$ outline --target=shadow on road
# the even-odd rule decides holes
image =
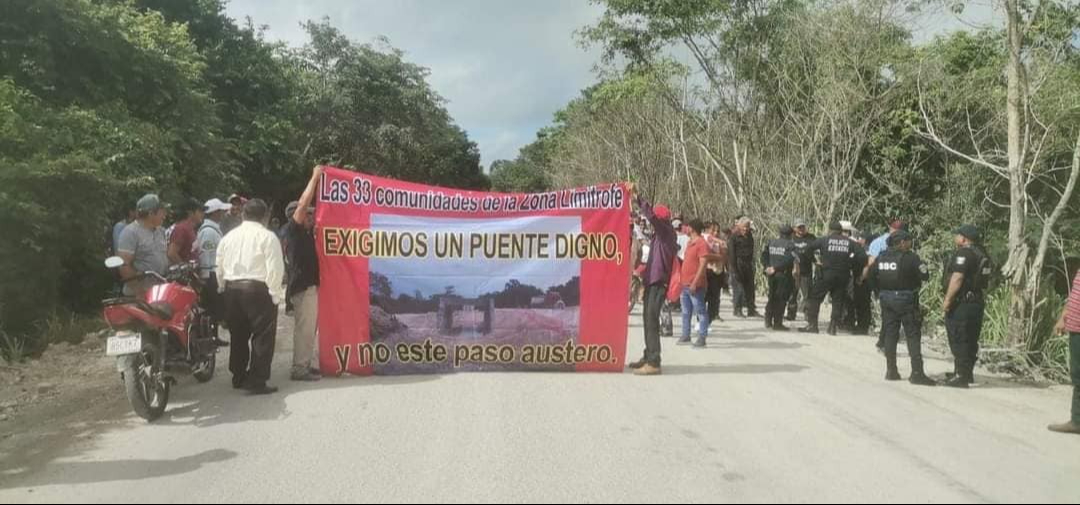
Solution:
[[[5,479],[13,478],[18,482],[17,487],[36,487],[48,485],[65,485],[125,481],[132,481],[185,474],[196,471],[205,465],[222,462],[235,458],[238,453],[220,448],[172,460],[150,460],[136,459],[124,460],[50,463],[39,471],[34,471],[30,468],[5,474]],[[20,480],[20,476],[25,474],[26,478]]]
[[[289,382],[280,384],[281,390],[276,394],[264,396],[251,396],[239,391],[215,386],[212,391],[190,388],[175,396],[175,402],[178,406],[169,410],[155,425],[174,425],[207,428],[226,424],[282,420],[292,415],[287,406],[287,400],[291,395],[317,391],[347,388],[360,389],[377,386],[399,386],[436,380],[442,376],[438,374],[420,375],[326,378],[316,383],[299,383]]]
[[[784,364],[739,364],[735,365],[665,365],[662,372],[666,375],[690,375],[713,374],[759,374],[782,373],[799,373],[810,368],[804,365]]]
[[[769,350],[793,350],[807,347],[807,344],[795,342],[777,342],[773,341],[755,342],[719,342],[713,341],[708,344],[707,349],[746,349]]]

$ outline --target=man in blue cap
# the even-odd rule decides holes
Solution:
[[[977,359],[985,309],[985,294],[993,268],[989,258],[979,244],[980,236],[978,227],[968,224],[955,229],[955,241],[957,248],[946,264],[944,280],[945,296],[943,310],[951,350],[954,357],[955,371],[945,384],[950,387],[965,388],[974,383],[974,369]]]

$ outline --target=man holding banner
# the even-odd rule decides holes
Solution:
[[[630,184],[629,188],[632,196],[636,198],[641,213],[652,225],[654,232],[650,246],[650,255],[643,275],[644,283],[646,287],[643,318],[646,348],[643,359],[629,365],[636,375],[643,376],[661,375],[660,313],[663,308],[672,272],[673,264],[678,252],[676,232],[670,220],[671,216],[670,210],[662,205],[654,206],[636,193],[636,185]]]

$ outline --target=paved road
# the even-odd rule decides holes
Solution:
[[[1077,502],[1080,498],[1080,438],[1049,434],[1044,425],[1065,419],[1068,397],[1065,388],[1037,389],[991,380],[972,390],[929,389],[882,381],[884,363],[867,338],[765,333],[759,320],[717,324],[708,350],[678,348],[665,341],[665,375],[654,379],[612,374],[479,374],[331,380],[310,387],[285,383],[288,337],[275,372],[283,392],[267,399],[235,395],[225,375],[202,387],[185,379],[166,419],[151,426],[131,417],[120,396],[54,426],[42,422],[49,435],[38,444],[0,455],[0,502],[194,502],[415,501],[764,502]],[[631,354],[640,353],[640,318],[631,321]],[[932,373],[942,374],[950,365],[940,359],[927,364]]]

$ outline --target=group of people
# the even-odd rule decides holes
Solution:
[[[911,364],[910,383],[931,387],[938,383],[926,375],[921,352],[922,324],[919,293],[930,271],[913,249],[913,238],[903,221],[892,220],[888,233],[875,239],[859,232],[849,222],[832,222],[825,237],[811,234],[806,220],[799,219],[778,228],[778,236],[757,249],[751,219],[739,216],[730,231],[704,225],[699,219],[684,223],[663,205],[653,205],[638,194],[632,185],[642,221],[635,228],[638,240],[646,239],[635,274],[640,276],[644,292],[645,353],[642,359],[628,365],[639,375],[661,374],[661,336],[667,330],[663,315],[676,303],[681,306],[683,325],[680,343],[705,348],[710,322],[718,319],[718,309],[710,309],[710,300],[717,302],[726,279],[732,290],[735,317],[760,317],[755,304],[758,263],[763,268],[768,284],[768,301],[764,312],[765,328],[774,331],[788,331],[785,321],[795,321],[798,310],[803,312],[807,323],[799,332],[820,334],[820,309],[826,298],[831,298],[832,310],[826,332],[834,336],[845,326],[856,334],[869,334],[873,293],[878,293],[882,321],[878,347],[886,355],[886,380],[901,380],[896,356],[901,330],[906,338]],[[955,372],[946,375],[946,386],[966,389],[973,382],[985,307],[984,297],[993,268],[980,243],[979,229],[969,224],[956,229],[956,249],[949,260],[944,278],[946,327],[955,362]],[[696,340],[690,337],[696,328]]]
[[[270,230],[271,210],[264,200],[231,195],[226,203],[214,198],[202,203],[186,202],[178,208],[175,224],[166,229],[169,207],[155,194],[144,195],[113,228],[113,253],[125,261],[119,272],[124,295],[143,299],[155,282],[154,277],[142,275],[150,271],[164,277],[171,266],[197,263],[202,284],[200,305],[229,329],[230,341],[218,343],[230,347],[230,369],[233,387],[257,395],[273,394],[278,389],[268,384],[276,343],[279,304],[284,303],[295,319],[291,379],[295,381],[318,381],[322,374],[314,367],[317,326],[319,270],[314,238],[314,200],[323,167],[316,167],[303,194],[286,208],[287,223],[280,229]]]

